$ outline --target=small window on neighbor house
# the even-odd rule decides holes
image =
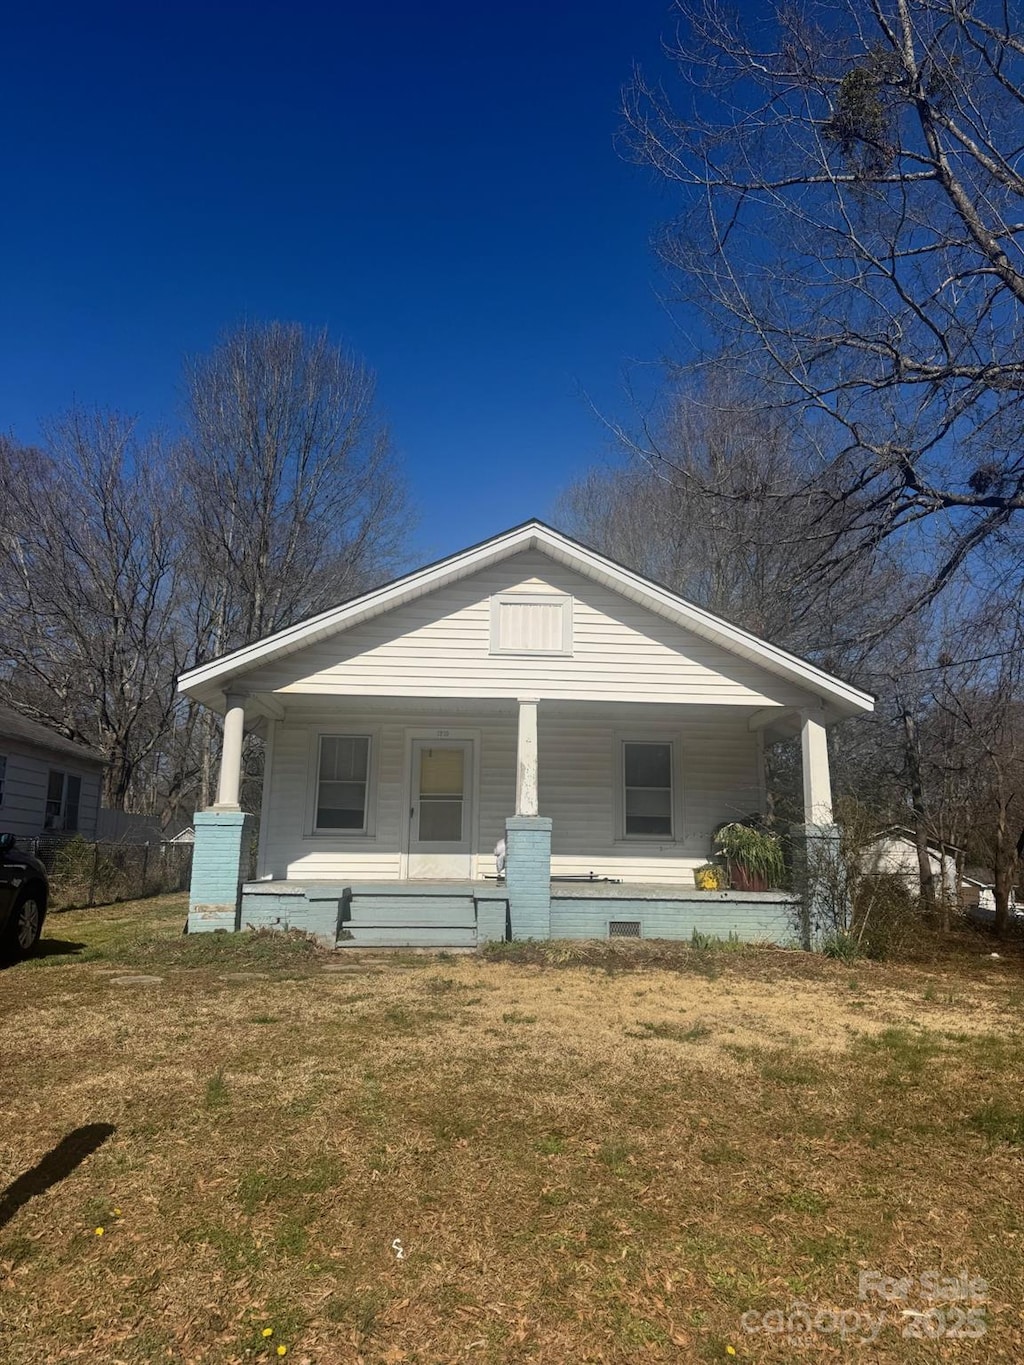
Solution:
[[[558,655],[566,656],[572,654],[572,598],[559,594],[528,594],[512,593],[491,598],[491,653]]]
[[[47,795],[44,820],[44,829],[53,832],[76,832],[79,827],[79,821],[81,790],[81,777],[58,770],[51,770],[48,779]]]
[[[317,785],[315,828],[321,831],[332,830],[359,833],[366,832],[367,820],[370,748],[370,736],[325,736],[320,737]]]
[[[673,745],[669,742],[630,742],[623,743],[624,817],[624,831],[627,836],[671,837],[673,830]]]

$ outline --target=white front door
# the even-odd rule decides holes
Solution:
[[[474,761],[472,740],[418,740],[412,742],[411,765],[411,801],[409,817],[408,877],[423,879],[452,878],[469,879],[472,874],[473,787]]]

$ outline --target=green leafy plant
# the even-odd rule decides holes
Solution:
[[[784,880],[785,870],[781,840],[777,835],[752,824],[736,821],[721,826],[714,835],[714,844],[722,860],[732,867],[746,873],[749,878],[763,881],[768,887],[779,887]]]
[[[853,934],[838,931],[826,937],[821,946],[821,950],[826,957],[843,962],[851,962],[857,960],[862,954],[861,946],[858,940]]]

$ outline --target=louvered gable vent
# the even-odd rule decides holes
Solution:
[[[502,654],[570,655],[572,651],[572,599],[568,595],[511,593],[492,597],[491,602],[491,652]]]

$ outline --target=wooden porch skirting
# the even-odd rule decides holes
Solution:
[[[519,937],[505,886],[491,882],[448,881],[426,882],[369,882],[261,881],[242,885],[240,928],[300,929],[329,946],[475,947],[485,942]],[[551,889],[550,937],[580,939],[619,937],[688,940],[696,935],[798,946],[800,939],[797,898],[791,893],[702,892],[669,884],[552,883]]]

